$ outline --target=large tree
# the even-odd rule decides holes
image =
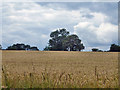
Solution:
[[[81,41],[77,35],[73,34],[74,35],[69,35],[69,32],[65,29],[61,29],[57,30],[53,32],[51,32],[50,37],[52,38],[50,39],[48,44],[50,45],[48,46],[46,46],[44,50],[48,50],[59,51],[82,51],[80,50],[84,49],[84,47],[82,43],[81,42]]]
[[[69,35],[69,32],[65,30],[67,29],[60,29],[58,30],[57,30],[53,32],[52,31],[50,35],[51,39],[49,41],[49,45],[51,50],[60,51],[64,50],[63,46],[63,42],[65,38]]]

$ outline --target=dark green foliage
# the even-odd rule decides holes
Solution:
[[[67,50],[74,51],[82,51],[80,50],[84,49],[84,47],[82,43],[81,42],[81,41],[77,35],[74,34],[72,35],[67,36],[63,43],[65,47],[66,50],[69,51]]]
[[[96,48],[93,48],[92,51],[95,52],[103,52],[103,51]]]
[[[30,50],[40,51],[39,50],[37,47],[30,47]]]
[[[33,50],[35,51],[40,50],[36,47],[31,47],[30,45],[20,44],[16,43],[18,44],[13,44],[13,45],[8,47],[6,50]]]
[[[93,48],[92,51],[94,52],[98,52],[99,49],[95,48]]]
[[[51,39],[49,41],[49,46],[47,46],[43,49],[48,51],[50,50],[53,51],[82,51],[80,50],[84,49],[84,47],[82,43],[81,42],[81,41],[77,35],[73,34],[74,35],[69,35],[69,32],[65,29],[60,29],[58,30],[57,30],[53,32],[52,31],[50,35]]]
[[[48,46],[47,45],[44,49],[44,51],[48,51],[52,49]]]
[[[120,52],[120,46],[115,44],[111,44],[110,51],[111,52]]]
[[[102,50],[98,50],[98,52],[104,52]]]
[[[2,45],[0,43],[0,51],[2,49]]]

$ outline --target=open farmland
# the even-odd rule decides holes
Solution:
[[[114,52],[77,52],[51,51],[3,51],[2,54],[2,87],[19,88],[67,88],[108,88],[106,87],[113,88],[117,88],[118,86],[118,53]]]

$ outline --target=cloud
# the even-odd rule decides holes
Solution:
[[[86,7],[78,7],[79,6],[77,3],[77,7],[79,8],[77,9],[73,8],[75,9],[70,8],[70,6],[65,3],[47,3],[47,4],[28,2],[30,3],[25,3],[21,2],[23,3],[4,3],[3,8],[3,47],[5,48],[10,45],[14,43],[19,43],[19,42],[23,43],[37,46],[42,50],[47,44],[50,37],[49,36],[49,35],[52,31],[57,29],[60,28],[65,28],[71,32],[72,33],[76,33],[80,38],[86,46],[90,47],[97,46],[106,45],[103,47],[106,47],[113,42],[116,42],[116,37],[111,36],[114,35],[116,36],[117,30],[116,31],[117,26],[111,23],[111,19],[108,15],[103,13],[103,12],[92,11],[92,10]]]
[[[5,0],[2,2],[118,2],[120,0],[74,0],[76,1],[72,0],[68,0],[70,1],[64,0],[19,0],[21,1],[17,0],[18,1],[14,0]]]
[[[117,42],[118,34],[118,26],[110,23],[109,21],[109,17],[104,15],[105,14],[99,13],[92,13],[93,17],[92,19],[87,19],[87,21],[79,22],[78,24],[74,26],[74,31],[75,29],[74,33],[78,34],[81,39],[82,39],[84,44],[88,47],[99,47],[101,49],[108,49],[108,47],[107,46],[113,43],[117,43],[118,41]],[[98,17],[100,18],[97,18]]]

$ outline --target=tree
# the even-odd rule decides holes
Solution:
[[[61,51],[70,51],[68,50],[73,51],[80,51],[85,48],[81,42],[81,41],[77,35],[73,34],[74,35],[69,35],[69,32],[65,29],[64,28],[62,29],[57,30],[53,32],[52,31],[50,35],[51,39],[50,39],[48,44],[50,45],[48,46],[47,46],[43,49],[46,50]]]
[[[6,50],[16,50],[18,49],[14,46],[9,46],[9,48],[8,46]]]
[[[92,51],[95,52],[99,51],[99,49],[95,48],[93,48]]]
[[[0,51],[2,49],[2,45],[0,43]]]
[[[8,47],[7,50],[25,50],[25,45],[24,44],[20,44],[16,43],[18,44],[13,44],[13,45]]]
[[[98,52],[103,52],[103,50],[98,50]]]
[[[63,43],[64,39],[68,36],[69,33],[70,32],[66,31],[66,29],[60,29],[58,30],[57,30],[53,32],[52,31],[50,35],[51,39],[49,41],[49,45],[50,49],[49,47],[50,50],[58,51],[62,51],[63,49]]]
[[[24,46],[25,50],[29,50],[31,48],[30,45],[25,45],[25,48]]]
[[[103,52],[103,51],[96,48],[93,48],[92,51],[95,52]]]
[[[38,51],[40,50],[36,47],[31,47],[30,50],[37,51]]]
[[[52,49],[48,46],[47,45],[44,49],[44,51],[48,51]]]
[[[115,44],[111,44],[110,48],[110,52],[120,52],[120,46]]]
[[[13,45],[8,47],[6,50],[37,50],[35,51],[40,50],[36,47],[31,47],[30,45],[20,44],[16,43],[18,44],[13,44]]]
[[[73,51],[80,51],[85,48],[81,42],[81,41],[77,35],[73,34],[74,35],[69,35],[68,38],[67,36],[65,41],[64,39],[64,44],[65,50],[66,48],[68,52],[68,50]]]

